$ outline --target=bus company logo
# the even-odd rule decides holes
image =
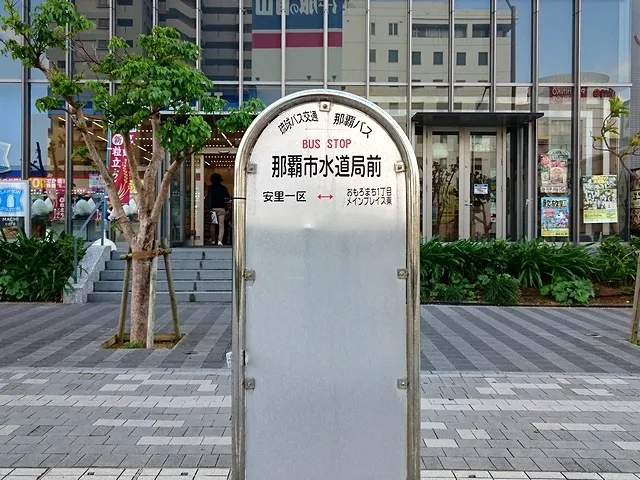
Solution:
[[[280,15],[284,9],[286,15],[315,15],[321,13],[324,7],[324,0],[255,0],[255,5],[254,10],[256,15],[261,16],[267,16]],[[338,9],[338,2],[341,0],[326,0],[328,3],[328,8],[330,13],[336,14]]]

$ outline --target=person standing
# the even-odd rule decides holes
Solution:
[[[228,189],[222,182],[221,174],[215,173],[210,177],[211,183],[209,187],[207,197],[207,207],[209,208],[211,216],[211,242],[215,245],[216,231],[216,225],[218,228],[217,245],[222,246],[222,242],[224,237],[224,228],[226,212],[226,202],[230,199],[230,195]]]

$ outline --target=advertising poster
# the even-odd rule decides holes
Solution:
[[[617,176],[613,175],[596,175],[583,178],[583,219],[585,224],[604,223],[616,223],[618,219],[617,204]]]
[[[111,136],[111,147],[109,157],[109,167],[112,173],[119,198],[123,204],[128,204],[130,200],[131,188],[130,190],[131,178],[123,134],[116,133]],[[136,133],[137,131],[133,130],[129,133],[132,145],[135,143]]]
[[[630,199],[631,228],[632,231],[637,234],[640,229],[640,169],[633,169],[631,172]]]
[[[563,149],[554,149],[544,154],[540,155],[539,162],[540,188],[540,193],[553,194],[564,194],[568,193],[568,166],[570,155],[568,151]]]
[[[541,197],[541,237],[569,237],[569,197]]]

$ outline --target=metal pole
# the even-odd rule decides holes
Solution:
[[[177,306],[177,300],[175,294],[170,257],[170,252],[166,239],[162,239],[161,248],[163,251],[163,255],[170,299],[170,303],[171,307],[175,341],[177,342],[182,338]]]
[[[131,255],[132,251],[130,246],[127,255],[121,257],[121,259],[126,259],[122,294],[118,325],[118,332],[116,336],[116,342],[120,345],[124,343],[124,334],[126,318],[131,272],[132,262]]]
[[[449,53],[448,75],[449,87],[448,96],[449,110],[451,113],[454,109],[454,59],[455,61],[454,43],[455,27],[454,23],[455,19],[454,11],[455,7],[455,0],[449,0],[449,39],[448,43]]]
[[[154,344],[154,335],[156,315],[155,306],[156,301],[157,283],[158,259],[157,253],[153,258],[151,262],[150,285],[150,291],[147,324],[147,328],[146,349],[152,349]],[[154,250],[157,250],[158,242],[154,241]]]
[[[74,283],[77,284],[78,278],[78,251],[77,238],[74,234],[73,240],[74,240],[73,248],[74,246]]]
[[[579,142],[580,128],[581,94],[581,60],[580,55],[581,33],[581,0],[574,0],[573,15],[573,66],[572,70],[573,84],[573,96],[571,131],[571,150],[572,152],[571,175],[570,215],[571,223],[570,234],[572,243],[579,243],[580,239],[579,216],[580,188],[581,183],[580,174],[580,140]]]

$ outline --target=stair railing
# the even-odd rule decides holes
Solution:
[[[93,219],[93,217],[100,208],[104,203],[105,199],[104,198],[100,200],[91,213],[87,218],[80,229],[77,233],[73,233],[74,241],[73,248],[74,246],[74,265],[73,274],[74,284],[77,284],[78,278],[78,268],[79,264],[78,253],[78,239],[83,233],[86,229],[88,225]],[[102,218],[101,227],[101,245],[104,246],[104,238],[106,218]]]

